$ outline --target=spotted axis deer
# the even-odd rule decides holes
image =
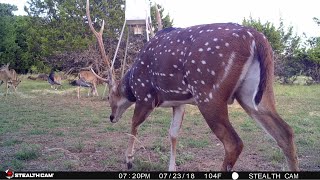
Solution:
[[[289,169],[294,172],[299,170],[293,130],[278,114],[275,107],[275,100],[273,88],[274,68],[272,48],[264,35],[252,28],[230,23],[199,25],[181,29],[165,29],[157,33],[155,37],[146,43],[132,66],[121,80],[116,81],[110,71],[108,79],[100,77],[92,70],[95,75],[109,84],[109,102],[111,109],[110,121],[114,123],[118,121],[124,113],[131,105],[135,104],[131,128],[131,135],[126,153],[126,163],[130,170],[134,157],[134,146],[139,125],[144,122],[150,113],[157,107],[172,107],[173,115],[169,132],[171,143],[171,149],[169,165],[169,171],[175,171],[176,146],[178,135],[183,119],[186,104],[191,104],[197,106],[205,120],[213,132],[223,144],[225,151],[224,159],[221,169],[223,171],[231,171],[237,160],[243,148],[243,143],[235,130],[230,123],[228,115],[228,104],[232,104],[235,99],[239,102],[243,109],[274,138],[278,145],[282,150],[287,160]],[[87,1],[87,14],[90,26],[93,26],[90,20],[88,0]]]
[[[87,70],[83,70],[79,72],[78,77],[79,78],[77,82],[78,88],[78,94],[77,96],[79,100],[80,96],[80,87],[88,87],[90,88],[88,92],[88,97],[90,93],[90,91],[93,96],[99,96],[98,93],[97,88],[96,88],[98,80],[94,74],[91,71]]]

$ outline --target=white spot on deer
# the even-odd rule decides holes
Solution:
[[[184,52],[182,50],[180,54],[183,55],[184,55]]]
[[[248,31],[247,32],[251,38],[252,37],[253,37],[252,33]]]
[[[209,98],[212,99],[213,97],[212,92],[209,93]]]
[[[190,51],[188,56],[191,56],[192,52],[191,53]]]
[[[216,49],[220,49],[220,46],[216,46]]]
[[[193,37],[193,35],[190,35],[191,40]]]
[[[221,80],[222,83],[226,78],[229,73],[231,68],[233,65],[233,64],[235,57],[235,52],[232,52],[228,60],[227,65],[226,65],[224,74]]]
[[[236,37],[238,37],[240,36],[236,33],[231,34]]]
[[[206,61],[204,60],[201,61],[202,64],[206,64]]]
[[[191,60],[192,63],[195,63],[195,60]]]
[[[201,84],[205,84],[206,83],[202,80],[201,79]]]
[[[230,44],[229,43],[225,43],[225,46],[228,47],[229,47]]]
[[[145,84],[143,83],[140,84],[144,87],[145,87]]]
[[[200,30],[199,33],[202,33],[203,31],[204,30]]]
[[[178,39],[177,42],[180,42],[180,39]]]
[[[204,50],[201,48],[200,47],[198,51],[201,52]]]
[[[169,76],[173,77],[175,75],[173,74],[169,74]]]
[[[206,41],[205,46],[208,46],[209,44],[209,42],[207,42]]]
[[[173,65],[174,69],[175,68],[179,67],[177,65]]]
[[[144,98],[144,102],[145,100],[147,103],[148,99],[149,98]]]
[[[215,76],[213,75],[215,75],[215,71],[212,70],[211,73],[211,75]]]
[[[218,56],[223,57],[223,54],[221,53],[218,54],[220,55]]]
[[[172,44],[173,44],[173,41],[169,42]]]
[[[147,97],[150,98],[152,97],[151,94],[147,94]]]
[[[173,55],[175,55],[174,51],[172,54]]]
[[[217,28],[220,30],[223,28],[219,27]]]
[[[189,32],[192,32],[192,29],[189,29]]]
[[[194,81],[195,84],[197,84],[197,81]]]
[[[211,50],[210,46],[208,49],[207,47],[207,51],[210,51]]]
[[[185,41],[183,39],[182,44],[185,44]]]
[[[227,31],[230,29],[228,28],[224,29]]]
[[[201,71],[198,67],[197,70],[198,72],[202,72]]]
[[[141,64],[144,64],[143,60],[142,62],[141,60]]]
[[[213,41],[215,41],[215,42],[219,40],[216,38],[214,38]]]

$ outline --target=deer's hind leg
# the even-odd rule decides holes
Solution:
[[[231,171],[239,156],[243,148],[243,143],[242,141],[234,129],[229,121],[228,114],[227,106],[227,102],[219,101],[212,101],[198,105],[200,111],[211,129],[221,142],[223,143],[225,151],[225,155],[223,163],[221,169],[223,171]]]
[[[248,84],[248,83],[244,82],[243,86],[236,94],[236,99],[248,114],[257,122],[261,125],[264,130],[274,138],[277,143],[284,153],[291,171],[299,171],[296,149],[294,141],[294,136],[293,129],[280,117],[275,108],[275,103],[273,91],[272,87],[267,87],[264,92],[260,103],[256,105],[253,100],[255,95],[255,87]]]

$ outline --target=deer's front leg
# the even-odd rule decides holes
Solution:
[[[134,145],[137,134],[137,131],[139,126],[148,116],[151,112],[152,112],[153,108],[151,104],[141,103],[142,104],[137,103],[135,107],[135,108],[132,120],[131,135],[129,141],[128,147],[126,153],[126,161],[128,169],[130,169],[132,168],[132,164],[134,157],[133,158],[134,152]]]
[[[176,171],[176,165],[175,161],[176,155],[176,146],[178,134],[181,127],[181,126],[183,119],[185,109],[185,105],[181,105],[179,106],[173,107],[173,116],[169,132],[171,143],[171,148],[169,166],[169,171]]]

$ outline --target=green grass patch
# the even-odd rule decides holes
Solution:
[[[40,155],[40,149],[39,145],[23,145],[21,150],[17,151],[15,155],[15,158],[19,160],[25,160],[23,161],[32,160],[38,158]]]
[[[1,143],[0,146],[11,146],[22,143],[22,141],[15,139],[11,139],[7,140]]]

